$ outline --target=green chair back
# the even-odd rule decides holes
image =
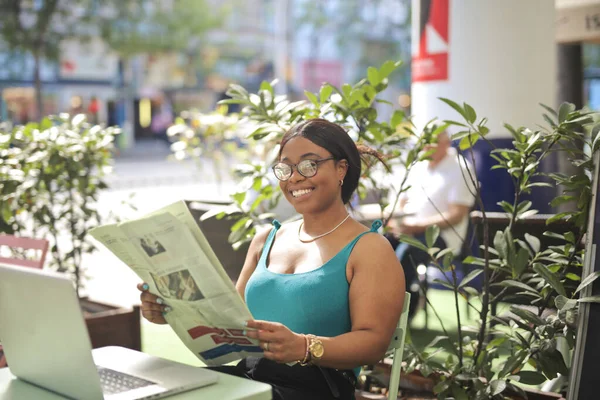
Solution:
[[[402,359],[408,320],[409,307],[411,294],[408,291],[405,295],[403,310],[393,336],[392,335],[392,340],[388,348],[388,353],[393,353],[393,362],[390,377],[390,382],[388,392],[388,400],[396,400],[398,394],[400,379]]]

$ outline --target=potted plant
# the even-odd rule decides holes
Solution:
[[[0,187],[0,225],[4,233],[24,236],[45,238],[50,241],[50,268],[71,275],[84,312],[93,346],[120,345],[140,350],[141,345],[139,308],[122,308],[92,301],[82,295],[85,277],[82,262],[83,255],[94,251],[94,246],[88,239],[87,233],[89,229],[102,223],[103,218],[98,211],[96,202],[100,191],[107,187],[103,177],[111,165],[114,137],[118,130],[87,123],[84,115],[77,115],[72,118],[66,114],[44,118],[41,122],[12,127],[7,124],[0,125],[0,176],[3,183]]]
[[[597,274],[580,283],[583,252],[579,245],[585,233],[591,186],[589,175],[592,165],[591,154],[599,148],[598,128],[591,129],[597,119],[594,114],[563,104],[557,112],[547,107],[545,117],[550,127],[534,130],[506,126],[513,136],[513,148],[493,150],[492,156],[514,180],[515,196],[501,204],[506,213],[507,228],[491,233],[487,214],[478,189],[477,202],[482,218],[482,257],[468,257],[462,262],[473,267],[473,271],[460,279],[456,273],[456,260],[449,250],[440,250],[432,247],[440,231],[435,227],[428,229],[425,244],[403,235],[400,239],[429,253],[444,277],[439,283],[453,291],[458,329],[455,335],[446,334],[437,338],[425,349],[414,346],[409,341],[405,352],[406,370],[418,372],[429,383],[431,392],[439,398],[476,399],[524,398],[528,395],[520,384],[534,385],[567,373],[568,349],[574,346],[574,315],[579,301],[599,301],[595,298],[576,300],[577,293],[596,278]],[[236,171],[243,184],[232,197],[232,207],[206,213],[205,218],[235,218],[229,239],[236,248],[253,237],[257,225],[263,223],[280,198],[270,179],[269,168],[277,153],[277,141],[289,127],[303,119],[323,117],[345,126],[354,139],[374,147],[386,156],[392,166],[405,172],[390,203],[395,203],[406,188],[406,179],[415,162],[429,158],[424,149],[443,130],[453,128],[458,132],[453,135],[465,157],[471,155],[473,145],[479,140],[487,140],[486,118],[479,118],[472,106],[442,99],[462,116],[462,122],[448,121],[433,127],[430,123],[424,132],[418,132],[401,110],[393,110],[389,119],[382,121],[378,116],[379,94],[388,86],[388,77],[401,63],[387,62],[379,68],[369,67],[366,78],[353,85],[346,84],[339,88],[325,83],[318,93],[305,92],[308,101],[291,102],[284,96],[276,96],[272,83],[263,82],[258,93],[250,93],[240,86],[232,85],[227,94],[232,98],[221,103],[241,104],[243,117],[258,125],[248,138],[272,150],[264,159],[240,165]],[[575,176],[567,177],[556,173],[548,176],[566,188],[566,192],[556,197],[551,205],[573,201],[577,203],[576,210],[555,215],[547,220],[550,232],[554,221],[568,221],[575,229],[559,234],[548,233],[561,243],[543,249],[539,238],[529,234],[520,237],[516,233],[516,226],[536,214],[531,202],[522,197],[538,186],[549,186],[548,182],[541,180],[540,163],[555,151],[566,152],[579,169]],[[377,192],[378,172],[367,167],[364,176],[369,183],[358,188],[361,199],[369,190],[375,191],[384,224],[392,215],[386,211],[389,197]],[[509,315],[493,316],[490,309],[514,296],[526,296],[537,309],[533,311],[514,306]],[[477,312],[479,323],[467,331],[458,303],[463,296],[479,300],[480,306],[470,301],[468,306]],[[468,284],[479,275],[483,276],[483,289],[479,291]],[[477,189],[480,185],[474,176],[466,176]],[[547,317],[545,311],[551,307],[559,311]],[[257,193],[251,202],[247,202],[248,192]],[[438,356],[445,351],[445,358],[440,361]],[[586,146],[590,149],[587,153],[580,150]]]

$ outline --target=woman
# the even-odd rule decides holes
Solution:
[[[275,221],[273,229],[257,233],[252,241],[236,287],[256,319],[247,322],[247,336],[259,340],[264,352],[264,358],[248,358],[233,366],[215,367],[216,370],[269,383],[273,386],[273,399],[353,399],[356,377],[362,365],[375,363],[383,358],[400,315],[404,300],[405,284],[403,271],[388,241],[376,232],[382,223],[376,221],[370,230],[349,216],[346,205],[357,187],[361,173],[361,155],[379,156],[375,151],[355,144],[342,127],[322,119],[314,119],[296,125],[283,136],[278,161],[273,168],[284,196],[302,216],[302,220],[283,225]],[[163,314],[165,305],[158,304],[154,295],[144,291],[141,296],[143,316],[154,323],[166,323]],[[298,361],[293,367],[287,364]]]

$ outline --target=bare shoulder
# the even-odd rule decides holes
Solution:
[[[355,268],[363,266],[381,266],[385,268],[396,268],[400,266],[399,262],[391,245],[385,237],[376,233],[369,233],[361,237],[356,244],[351,256],[352,263]]]
[[[261,225],[256,228],[256,233],[251,242],[249,249],[252,252],[259,255],[263,248],[270,233],[274,228],[272,225],[268,225],[264,224],[266,225]]]

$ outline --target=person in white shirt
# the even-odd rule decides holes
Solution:
[[[451,140],[446,132],[442,132],[438,136],[435,144],[429,146],[426,151],[434,150],[429,160],[419,162],[410,170],[407,181],[408,190],[400,195],[398,209],[407,216],[390,221],[391,233],[412,235],[425,243],[425,231],[430,226],[437,225],[440,229],[440,234],[434,246],[442,249],[451,248],[455,257],[459,256],[467,233],[469,213],[475,202],[475,187],[471,181],[476,178],[472,165],[451,146]],[[399,243],[396,248],[396,253],[405,270],[407,287],[410,288],[417,278],[416,269],[420,264],[428,265],[432,258],[426,253],[405,243]],[[413,289],[415,303],[411,300],[411,315],[415,311],[418,299],[418,286]]]

